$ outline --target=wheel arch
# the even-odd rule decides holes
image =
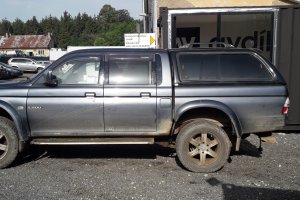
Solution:
[[[236,145],[236,150],[239,150],[241,140],[242,130],[241,124],[238,117],[232,109],[225,104],[224,103],[212,100],[197,100],[199,101],[194,101],[184,104],[177,109],[175,115],[175,122],[176,124],[182,120],[191,113],[199,111],[215,110],[216,111],[220,114],[225,116],[229,119],[234,131],[237,138]],[[207,116],[204,114],[200,116]],[[214,118],[213,121],[215,120]]]
[[[28,139],[28,135],[27,135],[25,130],[27,129],[22,122],[22,119],[18,112],[10,105],[8,103],[1,101],[0,102],[0,116],[2,116],[7,118],[11,120],[15,125],[17,130],[17,134],[19,138],[20,141],[25,141]]]

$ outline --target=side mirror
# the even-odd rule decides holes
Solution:
[[[58,85],[58,81],[55,75],[52,74],[52,71],[48,71],[48,73],[46,75],[46,79],[45,84],[46,86],[55,87]]]

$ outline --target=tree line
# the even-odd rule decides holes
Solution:
[[[109,5],[104,5],[97,16],[90,16],[85,13],[79,13],[74,18],[66,10],[60,18],[54,17],[50,15],[46,17],[42,18],[42,20],[38,21],[35,16],[25,22],[17,18],[12,22],[8,21],[7,19],[3,19],[0,23],[0,35],[4,35],[7,33],[13,35],[35,35],[51,33],[54,39],[55,47],[62,48],[67,48],[67,46],[124,46],[124,33],[132,33],[136,32],[136,25],[138,21],[133,19],[130,15],[128,11],[124,9],[118,10]]]

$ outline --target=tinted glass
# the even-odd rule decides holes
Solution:
[[[178,58],[180,77],[182,81],[222,81],[226,82],[239,81],[272,81],[272,74],[268,70],[264,64],[260,62],[257,58],[249,54],[179,54]]]
[[[15,68],[10,66],[4,63],[0,63],[0,66],[3,66],[4,68],[15,69],[17,68]]]
[[[69,61],[55,68],[52,73],[54,74],[59,81],[59,85],[64,84],[96,84],[98,83],[99,75],[100,62],[99,58],[95,58],[93,57],[91,58],[83,58]]]
[[[31,61],[26,59],[14,59],[10,62],[24,63],[28,63],[26,62],[31,63]]]
[[[254,57],[250,55],[245,54],[243,55],[221,55],[220,58],[220,73],[223,80],[230,81],[234,81],[238,80],[245,81],[267,81],[272,79],[272,77],[270,73],[262,63]]]
[[[198,54],[184,54],[179,56],[180,70],[181,80],[186,81],[200,81],[198,80],[205,81],[214,81],[219,79],[218,70],[217,68],[218,64],[217,59],[216,61],[215,55],[205,55],[205,56]]]
[[[136,85],[140,84],[145,85],[155,84],[156,80],[155,79],[155,74],[153,62],[153,56],[145,55],[111,55],[109,59],[108,66],[108,83],[112,85],[121,84]]]
[[[15,62],[24,63],[25,61],[26,60],[20,59],[16,59]]]

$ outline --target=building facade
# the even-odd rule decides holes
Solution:
[[[213,0],[209,1],[195,0],[144,0],[144,11],[146,32],[152,32],[156,33],[157,39],[157,46],[161,48],[177,48],[184,45],[192,43],[204,43],[223,42],[234,45],[235,47],[250,48],[259,48],[263,53],[281,72],[287,81],[289,87],[291,104],[290,105],[290,112],[287,121],[287,129],[296,129],[300,130],[300,91],[297,89],[300,84],[300,56],[298,56],[300,49],[300,6],[298,0],[290,1],[268,0]]]
[[[22,51],[24,53],[30,56],[38,56],[49,57],[50,49],[54,47],[54,41],[51,35],[52,34],[42,35],[10,35],[6,34],[6,36],[0,36],[0,53],[3,54],[10,54],[17,51],[18,52]]]

